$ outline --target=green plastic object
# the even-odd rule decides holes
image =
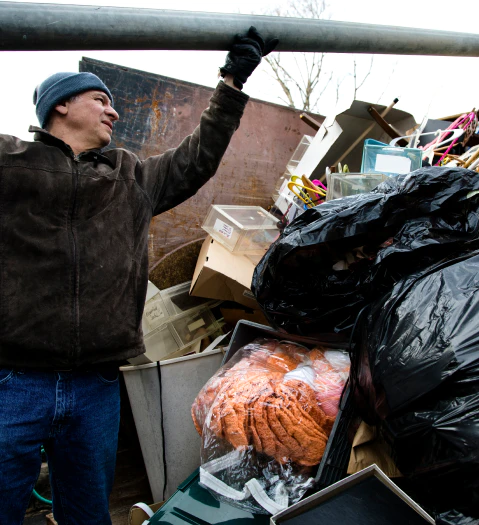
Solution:
[[[233,507],[217,500],[205,489],[199,485],[199,470],[195,470],[183,483],[179,485],[177,490],[154,515],[149,521],[150,525],[156,524],[181,525],[189,524],[194,525],[216,525],[228,523],[228,525],[269,525],[270,517],[266,515],[259,515]]]

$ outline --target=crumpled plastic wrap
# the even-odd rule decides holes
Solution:
[[[320,463],[335,419],[338,413],[341,394],[349,373],[349,357],[344,352],[317,348],[310,350],[294,343],[267,339],[258,339],[242,348],[211,378],[198,395],[192,407],[192,415],[195,426],[202,438],[200,482],[218,498],[240,508],[259,513],[276,513],[299,500],[314,483],[315,467]]]
[[[459,512],[453,510],[442,514],[436,517],[436,525],[478,525],[479,519],[471,517],[466,516]]]

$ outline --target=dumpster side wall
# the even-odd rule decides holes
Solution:
[[[164,255],[189,241],[206,236],[201,226],[210,204],[258,205],[266,208],[273,203],[271,196],[277,180],[283,173],[287,163],[304,134],[314,135],[314,131],[299,118],[301,111],[251,98],[248,104],[240,127],[234,136],[217,173],[197,194],[181,205],[153,219],[150,229],[149,256],[151,267]],[[183,138],[192,132],[198,123],[202,112],[208,105],[213,89],[195,84],[90,59],[84,58],[80,63],[80,71],[88,71],[96,74],[108,85],[115,99],[115,109],[120,113],[120,120],[115,126],[115,132],[111,146],[129,149],[142,158],[158,154],[179,145]],[[322,123],[323,117],[312,115],[317,120]]]

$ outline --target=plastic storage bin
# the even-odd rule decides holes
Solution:
[[[347,196],[370,192],[373,189],[388,177],[386,175],[377,173],[333,173],[327,176],[327,191],[326,200],[331,200]]]
[[[203,224],[202,228],[216,240],[232,252],[236,254],[263,254],[280,233],[277,227],[278,219],[259,206],[212,205]]]
[[[183,313],[198,307],[203,306],[211,307],[218,304],[220,301],[210,299],[192,296],[188,293],[192,282],[188,281],[170,288],[160,291],[154,284],[149,281],[147,294],[143,317],[143,334],[145,335],[166,322],[169,318]]]
[[[211,308],[211,307],[219,303],[219,301],[201,297],[191,296],[189,292],[191,285],[191,281],[186,282],[178,285],[161,291],[160,293],[168,313],[171,316],[177,315],[197,307],[205,305]]]
[[[169,316],[166,306],[161,296],[160,290],[151,282],[149,280],[146,299],[142,320],[142,324],[143,334],[146,335],[153,330],[164,323]]]
[[[312,142],[313,138],[312,136],[304,135],[287,164],[286,170],[276,183],[272,196],[273,201],[276,202],[280,196],[285,185],[290,181],[291,175],[299,175],[296,169]]]
[[[149,359],[153,361],[159,361],[166,358],[170,355],[188,347],[194,343],[214,333],[220,328],[210,309],[206,306],[201,306],[170,318],[156,328],[147,333],[144,337],[144,341]]]
[[[158,363],[152,363],[136,366],[124,366],[120,368],[123,374],[146,468],[148,478],[154,501],[160,501],[171,496],[181,481],[200,465],[200,452],[201,440],[193,424],[191,417],[191,405],[204,384],[212,377],[219,367],[224,356],[220,349],[212,351],[165,361]]]
[[[390,146],[372,139],[366,139],[364,144],[361,171],[363,173],[381,173],[390,176],[394,176],[402,174],[406,174],[421,168],[423,151],[415,148],[405,148]]]

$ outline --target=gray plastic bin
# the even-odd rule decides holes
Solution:
[[[191,417],[191,405],[201,389],[220,367],[223,357],[223,352],[219,349],[195,355],[136,366],[124,366],[120,368],[123,373],[154,502],[169,498],[175,491],[178,485],[196,469],[200,466],[200,450],[201,440],[193,424]]]

